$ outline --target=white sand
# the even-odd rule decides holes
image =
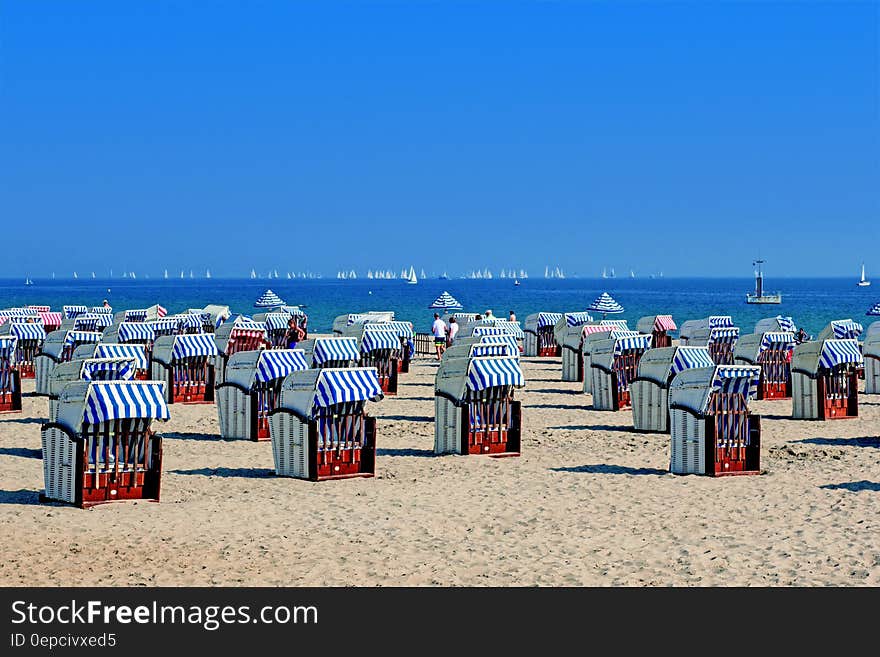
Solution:
[[[433,364],[420,360],[402,380],[400,396],[370,406],[379,421],[376,478],[314,483],[274,476],[270,443],[219,440],[215,406],[172,405],[172,420],[160,429],[165,435],[161,503],[121,502],[86,510],[37,502],[43,483],[39,428],[47,410],[47,398],[26,396],[24,414],[0,416],[0,585],[879,585],[880,577],[880,396],[862,396],[859,419],[820,423],[788,420],[792,402],[755,402],[752,407],[763,415],[762,476],[716,478],[668,475],[669,436],[633,433],[630,412],[592,412],[579,384],[561,382],[559,360],[525,358],[523,457],[502,459],[433,455]]]

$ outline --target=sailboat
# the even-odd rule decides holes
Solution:
[[[417,284],[418,282],[414,268],[411,266],[408,274],[404,275],[407,280],[407,284]]]
[[[763,275],[761,267],[764,261],[759,259],[752,263],[756,268],[755,272],[756,282],[755,293],[751,294],[747,293],[746,303],[750,304],[780,304],[782,300],[782,295],[778,292],[774,294],[765,292],[763,288]]]
[[[861,278],[856,284],[861,287],[866,287],[871,285],[870,281],[866,279],[865,274],[865,266],[862,262],[861,274]]]
[[[255,270],[254,271],[253,267],[250,273],[250,278],[252,279],[256,279],[257,277]]]
[[[630,278],[633,279],[636,277],[634,272],[631,268],[630,273]]]
[[[442,275],[438,278],[441,280],[448,280],[448,275],[446,271],[444,271]]]
[[[210,279],[211,278],[211,274],[210,269],[207,269],[206,272],[206,276],[205,274],[206,279]]]
[[[607,279],[608,277],[606,268],[603,267],[601,278],[603,279]]]
[[[91,278],[94,279],[96,278],[96,276],[95,272],[91,272]]]
[[[78,278],[77,272],[74,271],[73,274],[73,278],[76,279]]]
[[[420,272],[420,276],[422,280],[425,280],[426,278],[426,274],[424,269],[422,268]]]
[[[615,271],[613,267],[612,266],[609,277],[613,279],[614,277],[615,279]]]
[[[165,268],[163,278],[166,279],[168,279],[168,270],[166,269]]]
[[[33,285],[33,281],[28,277],[26,275],[26,280],[24,284],[27,286]]]

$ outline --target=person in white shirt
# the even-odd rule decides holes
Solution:
[[[451,346],[454,342],[459,329],[459,325],[454,317],[450,318],[448,334],[448,344]]]
[[[432,325],[432,333],[434,337],[434,342],[437,355],[437,360],[440,361],[446,346],[447,326],[440,317],[438,313],[434,313],[434,321]]]

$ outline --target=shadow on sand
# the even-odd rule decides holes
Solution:
[[[22,489],[16,491],[0,490],[0,504],[17,505],[37,505],[41,504],[39,497],[41,491]]]
[[[633,427],[631,427],[620,425],[563,425],[559,426],[548,427],[553,430],[593,431],[607,431],[633,433],[637,433]]]
[[[8,447],[0,447],[0,455],[16,456],[24,458],[31,458],[42,459],[42,450],[39,449]]]
[[[829,438],[817,437],[792,441],[790,442],[797,443],[832,446],[848,446],[880,448],[880,437],[864,437],[842,438]]]
[[[433,450],[423,449],[401,448],[376,448],[377,456],[385,456],[398,457],[402,456],[409,457],[433,457],[437,456]]]
[[[184,475],[189,475],[213,477],[248,478],[272,478],[276,477],[274,469],[264,468],[202,468],[187,470],[170,470],[169,473]]]
[[[557,472],[587,473],[594,474],[635,475],[648,475],[661,476],[669,474],[668,470],[663,470],[651,468],[634,468],[610,464],[596,464],[594,465],[589,465],[566,467],[551,468],[552,471]]]
[[[852,492],[871,491],[880,492],[880,483],[863,480],[861,481],[849,482],[837,484],[828,484],[819,487],[823,489],[838,490],[847,490]]]

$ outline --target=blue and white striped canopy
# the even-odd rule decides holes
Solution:
[[[618,314],[624,312],[624,308],[610,296],[607,292],[604,292],[586,309],[605,314]]]
[[[68,331],[64,341],[64,345],[83,344],[100,342],[103,336],[101,332],[89,331],[72,330]]]
[[[880,302],[878,302],[869,309],[866,313],[867,316],[880,316]]]
[[[486,357],[484,358],[472,358],[469,364],[467,387],[473,391],[479,391],[494,387],[505,386],[524,387],[524,376],[517,359],[508,357]]]
[[[306,360],[304,350],[278,349],[276,350],[265,350],[261,352],[257,366],[255,377],[256,381],[262,383],[273,381],[286,377],[290,372],[309,369],[309,365]]]
[[[218,353],[217,346],[212,335],[208,334],[189,334],[176,336],[172,352],[172,359],[179,360],[189,357],[210,356],[216,356]]]
[[[518,321],[500,320],[496,320],[494,325],[505,329],[517,339],[524,339],[525,335],[523,330]]]
[[[178,323],[176,319],[172,317],[167,317],[145,323],[153,329],[155,333],[162,333],[167,334],[176,332],[178,328]]]
[[[280,297],[268,288],[257,300],[254,304],[254,308],[268,308],[272,307],[283,306],[285,303]]]
[[[307,315],[299,306],[283,305],[280,310],[293,316],[302,316],[307,317]]]
[[[672,377],[684,370],[696,368],[715,367],[715,363],[706,347],[697,347],[683,346],[678,348],[673,358],[670,375]]]
[[[203,331],[204,323],[200,315],[186,313],[173,316],[172,318],[176,320],[177,324],[178,330],[197,329]]]
[[[593,321],[592,316],[586,312],[575,312],[571,313],[565,313],[566,325],[572,327],[579,326]]]
[[[548,326],[554,326],[563,317],[562,313],[548,312],[538,312],[537,325],[536,325],[538,329]]]
[[[112,358],[110,359],[86,359],[83,363],[81,373],[81,379],[86,381],[99,380],[127,381],[133,378],[135,371],[135,364],[133,360],[121,358]]]
[[[862,364],[863,358],[858,343],[855,339],[835,339],[824,341],[819,361],[819,366],[830,369],[840,364]]]
[[[505,335],[511,335],[506,327],[494,326],[485,326],[479,325],[474,327],[472,335],[475,337]]]
[[[360,356],[357,341],[354,337],[341,337],[337,338],[320,338],[316,339],[314,347],[313,356],[314,361],[318,366],[329,361],[357,361]]]
[[[39,314],[34,310],[25,308],[10,308],[8,309],[0,310],[0,317],[5,317],[12,318],[17,317],[24,318],[36,316]]]
[[[839,320],[831,322],[835,338],[838,339],[857,339],[861,334],[863,330],[863,325],[850,319],[845,320]]]
[[[714,328],[710,331],[709,342],[712,343],[720,343],[735,342],[739,337],[739,327],[723,327],[721,328]]]
[[[761,368],[757,366],[738,366],[722,365],[717,366],[713,380],[712,387],[719,390],[730,393],[741,393],[751,398],[756,389],[761,372]]]
[[[428,309],[441,309],[443,310],[460,309],[464,307],[447,291],[445,291],[429,305]]]
[[[609,327],[610,326],[616,329],[625,330],[629,330],[627,324],[626,320],[606,320],[604,319],[599,321],[599,326]]]
[[[796,328],[795,323],[792,317],[787,317],[779,315],[776,318],[778,324],[781,331],[794,333],[797,329]]]
[[[8,360],[12,360],[14,356],[18,338],[13,335],[4,335],[0,337],[0,359]]]
[[[253,320],[244,318],[246,319],[238,319],[233,326],[233,333],[237,331],[258,332],[265,334],[267,329],[266,325],[263,323],[257,322]]]
[[[653,336],[649,334],[637,334],[616,338],[614,354],[618,355],[626,351],[645,350],[650,349],[653,340]],[[616,333],[617,332],[612,332],[612,336]]]
[[[10,333],[21,340],[35,340],[39,341],[45,339],[46,335],[45,329],[42,325],[35,323],[15,323],[10,325]]]
[[[387,327],[391,330],[394,330],[398,336],[405,338],[413,338],[415,333],[412,325],[409,321],[392,321],[383,323],[379,325],[384,328]]]
[[[369,353],[376,350],[386,349],[397,350],[401,349],[401,344],[400,337],[396,331],[384,330],[376,330],[367,325],[362,336],[361,349],[362,353]]]
[[[107,307],[101,306],[92,307],[89,311],[89,313],[94,314],[112,314],[112,307]]]
[[[88,312],[87,306],[83,305],[64,305],[63,308],[64,317],[67,319],[71,319]]]
[[[145,309],[133,309],[131,310],[126,310],[124,316],[124,322],[144,322],[146,319],[148,311]]]
[[[789,350],[793,348],[795,340],[794,333],[788,332],[764,332],[758,354],[770,348]]]
[[[104,328],[113,324],[113,316],[106,313],[87,313],[82,315],[77,316],[74,321],[75,328],[78,328],[82,326],[94,326],[100,328]]]
[[[265,322],[267,330],[275,330],[286,329],[291,316],[287,313],[268,313]]]
[[[384,397],[375,368],[355,368],[351,369],[330,369],[322,371],[317,381],[315,397],[315,405],[319,407],[326,407],[345,402],[365,401],[369,400],[378,401]]]
[[[471,345],[470,356],[471,358],[492,356],[497,357],[508,357],[519,358],[519,349],[512,346],[508,343],[481,343]]]
[[[709,316],[708,319],[708,328],[734,327],[733,321],[731,316]]]
[[[141,322],[126,322],[120,324],[118,328],[118,339],[122,342],[129,342],[138,341],[153,342],[156,338],[156,333],[153,325]]]
[[[115,382],[92,382],[86,397],[83,421],[88,424],[96,424],[117,419],[140,418],[148,418],[166,420],[171,417],[164,396],[164,382]]]
[[[136,369],[145,370],[149,367],[144,346],[139,344],[100,343],[95,347],[94,357],[99,358],[125,358],[132,359],[135,363]]]
[[[509,345],[517,351],[518,354],[519,350],[518,342],[514,336],[509,334],[504,334],[500,335],[495,335],[481,336],[479,344],[504,344]]]

